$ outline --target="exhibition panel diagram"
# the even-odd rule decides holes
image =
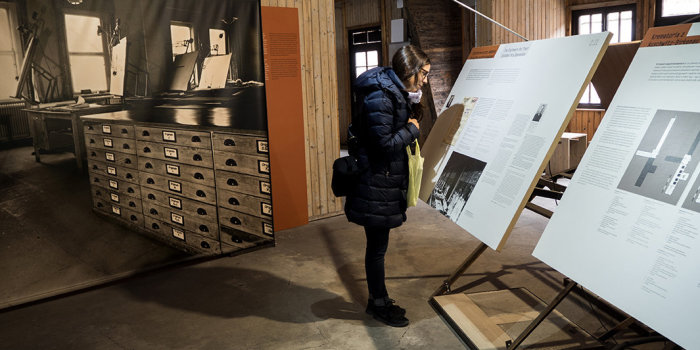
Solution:
[[[561,202],[534,251],[533,255],[683,347],[695,348],[697,326],[700,321],[700,253],[700,106],[700,23],[669,27],[653,28],[647,33]]]
[[[420,197],[491,248],[500,250],[526,202],[527,195],[541,174],[545,165],[594,71],[601,59],[610,39],[610,33],[603,33],[475,48],[466,62],[434,127],[423,148],[425,162]]]

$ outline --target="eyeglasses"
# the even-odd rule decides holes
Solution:
[[[427,78],[430,72],[422,68],[420,68],[420,72],[421,72],[424,78]]]

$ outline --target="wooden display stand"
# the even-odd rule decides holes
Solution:
[[[550,178],[575,169],[578,165],[585,152],[587,145],[587,134],[581,133],[574,133],[564,132],[561,137],[556,148],[549,161],[548,165],[545,169],[546,175]]]

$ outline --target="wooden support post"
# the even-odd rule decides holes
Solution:
[[[485,251],[488,246],[482,242],[476,248],[465,260],[458,268],[456,271],[451,274],[435,292],[431,295],[431,299],[436,296],[444,294],[450,291],[451,284],[454,283],[459,276]]]

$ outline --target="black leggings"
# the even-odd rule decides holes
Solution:
[[[365,259],[365,268],[369,293],[369,297],[373,299],[378,299],[389,296],[385,284],[385,278],[384,259],[388,244],[390,229],[381,227],[365,227],[365,232],[367,240]]]

